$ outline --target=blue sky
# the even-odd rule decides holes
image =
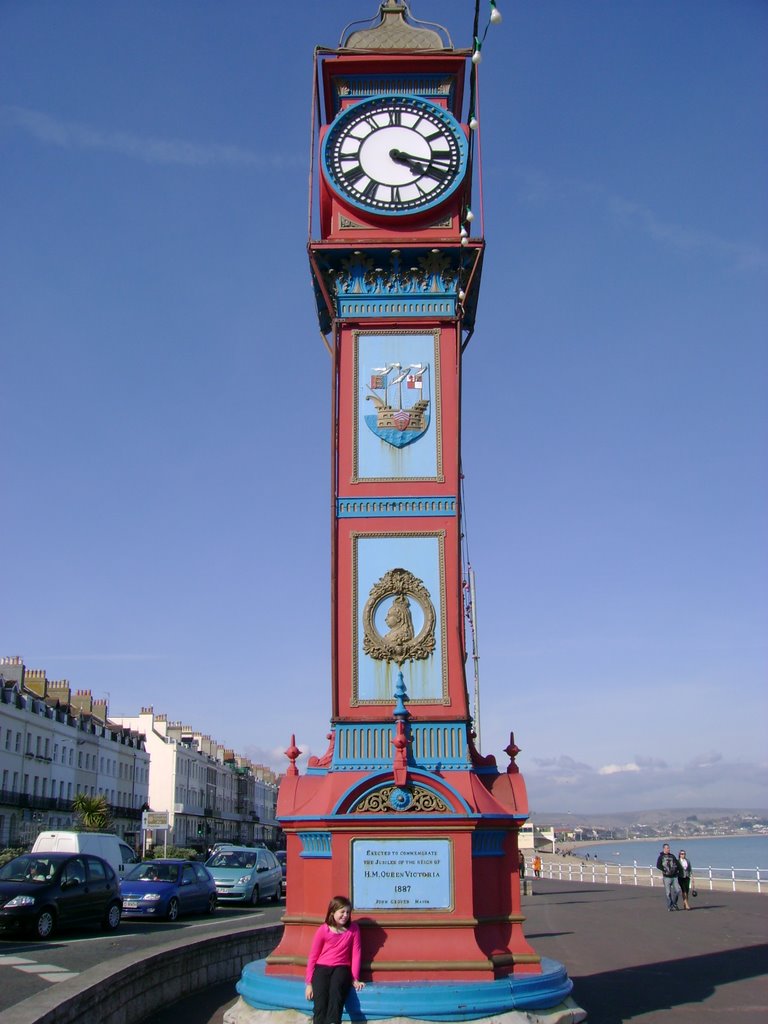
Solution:
[[[500,758],[513,728],[534,811],[587,811],[687,805],[766,806],[766,582],[768,249],[765,183],[768,111],[768,6],[758,0],[597,0],[500,3],[504,24],[490,29],[482,51],[480,102],[487,252],[476,331],[465,357],[463,445],[468,544],[478,586],[482,748]],[[376,15],[376,0],[278,4],[176,0],[122,4],[5,0],[0,7],[0,191],[3,201],[0,283],[0,377],[3,395],[0,652],[108,699],[115,716],[149,705],[277,768],[292,734],[311,753],[324,750],[329,714],[329,364],[315,318],[305,251],[313,46],[335,46],[346,23]],[[473,2],[413,0],[414,16],[447,25],[455,45],[471,45]]]

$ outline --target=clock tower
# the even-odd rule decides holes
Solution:
[[[246,966],[237,989],[253,1012],[283,1008],[311,1012],[302,992],[309,947],[332,895],[348,894],[362,935],[364,991],[350,994],[346,1009],[360,1018],[477,1019],[512,1013],[514,1006],[555,1007],[567,997],[572,985],[561,965],[542,960],[524,937],[516,836],[529,811],[513,737],[503,767],[477,749],[465,674],[465,578],[461,559],[460,412],[462,357],[474,327],[484,251],[484,239],[471,232],[473,180],[478,170],[473,51],[454,48],[445,30],[416,24],[405,2],[385,0],[374,28],[347,32],[335,50],[317,49],[314,205],[316,232],[307,246],[319,321],[332,360],[333,464],[331,715],[327,750],[299,772],[294,741],[278,800],[278,816],[287,838],[287,898],[283,939],[267,960]]]

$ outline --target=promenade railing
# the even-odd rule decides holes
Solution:
[[[586,860],[575,856],[549,860],[542,857],[541,877],[577,882],[612,885],[638,885],[663,886],[662,876],[655,866],[638,864],[635,860],[631,865],[626,865]],[[697,890],[711,890],[760,893],[768,891],[768,869],[758,868],[715,867],[709,866],[705,868],[694,867],[693,887]],[[528,869],[527,878],[534,873]]]

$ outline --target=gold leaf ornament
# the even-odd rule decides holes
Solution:
[[[436,644],[435,637],[436,613],[428,590],[422,581],[404,568],[394,568],[383,575],[371,589],[363,611],[363,652],[376,660],[389,661],[401,666],[405,661],[424,660],[434,652]],[[380,606],[391,598],[391,602],[384,619],[389,631],[382,635],[376,625],[376,614]],[[418,605],[424,620],[417,634],[413,623],[412,602]]]

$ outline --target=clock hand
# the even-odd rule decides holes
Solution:
[[[396,149],[392,149],[389,154],[392,159],[399,163],[403,163],[416,173],[422,175],[426,172],[426,168],[424,164],[420,159]]]

